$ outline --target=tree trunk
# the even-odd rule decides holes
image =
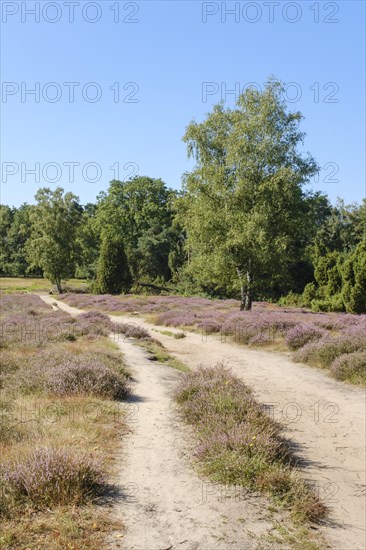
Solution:
[[[60,294],[62,294],[63,290],[62,292],[61,280],[57,278],[56,281],[56,286],[59,293]]]
[[[241,297],[240,310],[243,311],[250,311],[252,307],[253,294],[252,289],[253,274],[247,269],[246,276],[246,282],[244,282],[244,277],[243,273],[241,269],[237,268],[237,273],[239,278],[240,284]]]
[[[240,285],[241,300],[240,303],[240,311],[241,311],[245,310],[246,294],[245,286],[244,283],[243,274],[241,270],[237,267],[237,274],[239,279]]]
[[[245,299],[244,310],[249,311],[251,310],[252,306],[253,297],[252,296],[252,283],[253,277],[249,270],[248,272],[247,270],[247,286]]]

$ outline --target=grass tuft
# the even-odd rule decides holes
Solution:
[[[81,505],[98,496],[105,485],[105,479],[101,470],[100,464],[85,456],[75,454],[74,449],[38,448],[22,459],[5,464],[2,469],[1,476],[3,491],[3,515],[7,515],[13,508],[22,509],[45,510],[56,506],[69,505]]]
[[[254,399],[250,389],[221,364],[211,368],[200,368],[196,371],[185,374],[180,382],[175,395],[185,421],[193,426],[197,435],[198,443],[195,452],[195,456],[204,474],[209,476],[214,481],[228,485],[241,485],[268,494],[278,503],[290,510],[294,519],[303,522],[317,522],[326,516],[326,507],[293,467],[294,459],[290,446],[281,436],[281,427],[269,417]]]

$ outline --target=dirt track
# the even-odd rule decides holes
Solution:
[[[222,342],[215,335],[205,338],[195,333],[188,333],[185,339],[175,339],[155,331],[160,329],[136,317],[110,316],[112,320],[118,322],[133,322],[152,331],[170,352],[192,368],[196,368],[199,364],[212,365],[219,361],[223,361],[254,390],[257,399],[268,407],[275,417],[286,426],[285,435],[293,441],[306,467],[306,478],[312,481],[319,490],[320,496],[331,509],[330,523],[322,529],[332,549],[347,550],[366,550],[365,503],[365,394],[363,390],[333,380],[321,371],[292,362],[286,355],[248,349],[230,342]],[[166,425],[168,442],[175,432],[173,428],[174,414],[170,408],[169,389],[176,374],[167,372],[165,367],[150,368],[142,356],[134,365],[137,375],[137,394],[146,399],[152,409],[143,403],[139,408],[141,414],[134,444],[132,436],[127,453],[127,464],[131,464],[130,474],[142,468],[148,448],[144,444],[136,450],[135,445],[154,434],[149,455],[157,454],[157,464],[161,464],[167,442],[161,439],[165,432],[156,431],[157,421]],[[135,525],[136,539],[131,539],[135,545],[142,534],[147,537],[156,521],[164,523],[165,519],[175,525],[177,516],[171,515],[172,505],[170,498],[175,498],[177,486],[187,498],[193,489],[185,493],[182,488],[185,484],[182,477],[189,475],[188,468],[181,472],[182,460],[174,451],[165,475],[168,482],[162,484],[162,476],[154,482],[149,481],[149,487],[163,495],[169,506],[156,514],[151,510],[150,527],[146,533],[142,525]],[[238,539],[230,540],[233,525],[225,525],[230,539],[218,546],[202,545],[207,539],[208,526],[202,532],[193,522],[191,529],[202,535],[196,546],[174,541],[174,546],[167,538],[156,546],[152,545],[151,550],[159,548],[208,548],[228,548]],[[248,509],[249,524],[257,525],[254,511],[249,502],[245,504],[245,515]],[[253,540],[240,540],[240,548],[249,550],[256,547]],[[77,315],[81,311],[58,301],[60,308]],[[182,523],[182,533],[188,533],[182,539],[189,539],[190,527]],[[228,516],[234,513],[225,502],[226,512],[217,512]],[[54,296],[41,296],[48,303],[55,302]],[[149,543],[126,548],[150,548]],[[181,517],[189,512],[179,505],[183,512],[176,512]],[[151,462],[152,478],[157,475]],[[263,518],[260,532],[266,525]],[[143,424],[146,428],[138,435]],[[218,532],[224,527],[219,523]],[[265,548],[262,542],[259,548]],[[196,511],[203,508],[196,506]],[[277,548],[272,543],[270,548]]]

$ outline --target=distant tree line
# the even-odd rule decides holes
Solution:
[[[171,190],[161,179],[137,176],[125,182],[113,180],[107,191],[100,193],[95,204],[80,205],[78,197],[59,188],[54,191],[44,187],[37,192],[35,205],[24,204],[18,208],[0,205],[0,237],[1,241],[0,274],[4,276],[45,276],[62,292],[61,281],[71,277],[87,278],[94,293],[139,292],[139,283],[163,286],[168,282],[179,293],[241,298],[241,309],[250,309],[253,299],[264,299],[313,308],[318,311],[366,312],[366,204],[346,206],[341,200],[334,207],[321,192],[304,191],[303,187],[319,169],[312,156],[299,151],[305,135],[299,130],[302,114],[289,112],[283,98],[283,88],[280,82],[270,78],[264,92],[248,89],[241,95],[234,110],[218,104],[202,123],[189,123],[184,138],[190,155],[197,161],[192,171],[184,174],[182,191]]]

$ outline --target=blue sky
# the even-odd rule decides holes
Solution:
[[[323,168],[312,188],[325,191],[334,203],[338,195],[348,202],[360,202],[365,195],[365,167],[364,100],[365,84],[364,33],[365,3],[361,1],[331,2],[250,2],[150,1],[130,2],[116,1],[2,2],[2,191],[1,202],[15,206],[32,201],[37,188],[61,186],[78,194],[82,203],[91,202],[116,174],[121,180],[135,173],[161,178],[171,187],[180,188],[182,174],[191,167],[182,138],[187,124],[192,120],[200,121],[222,97],[228,105],[233,106],[236,91],[251,83],[262,86],[270,74],[286,82],[291,109],[301,111],[305,117],[302,127],[307,134],[304,150],[312,153]],[[36,96],[25,92],[36,89]]]

